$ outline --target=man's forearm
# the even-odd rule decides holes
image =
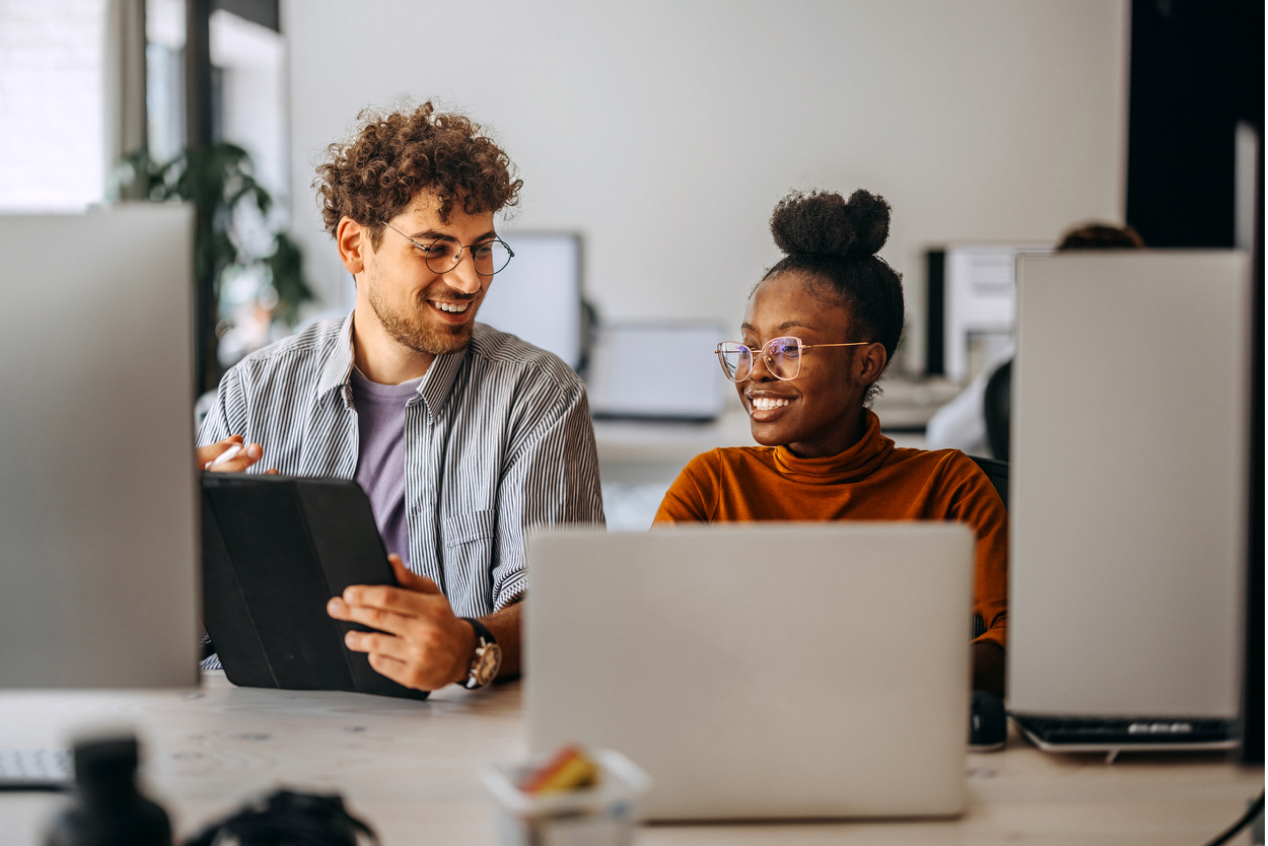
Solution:
[[[517,675],[521,672],[521,617],[522,601],[518,601],[487,616],[480,618],[482,623],[487,627],[497,641],[502,653],[502,662],[498,677],[500,678]]]

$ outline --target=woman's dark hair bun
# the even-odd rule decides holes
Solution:
[[[861,189],[852,193],[847,201],[840,194],[832,192],[795,192],[782,199],[773,210],[770,224],[775,243],[787,255],[805,254],[830,255],[842,258],[865,258],[876,254],[887,241],[890,218],[890,206],[882,197]]]
[[[882,197],[858,189],[846,201],[840,194],[828,192],[791,193],[778,203],[769,222],[775,242],[786,255],[766,272],[760,284],[786,273],[802,276],[802,288],[844,308],[850,317],[850,340],[881,343],[891,361],[901,338],[905,312],[901,276],[877,254],[887,240],[891,208]],[[865,391],[864,402],[868,405],[880,389],[875,381]]]

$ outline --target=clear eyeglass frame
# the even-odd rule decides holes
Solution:
[[[515,254],[505,242],[496,237],[466,246],[448,238],[437,238],[425,244],[409,236],[385,220],[383,225],[404,237],[420,251],[428,268],[434,273],[441,274],[448,273],[457,267],[465,253],[470,253],[478,276],[490,277],[505,269]]]
[[[761,359],[773,377],[780,380],[790,381],[796,378],[800,372],[802,354],[805,350],[826,347],[849,347],[867,345],[873,342],[861,342],[826,344],[805,344],[796,336],[785,336],[768,340],[761,348]],[[741,383],[750,379],[755,360],[753,348],[739,342],[722,342],[717,345],[715,352],[724,373],[730,381]]]

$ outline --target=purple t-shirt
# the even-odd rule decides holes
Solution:
[[[358,415],[359,453],[355,479],[368,495],[375,520],[388,552],[398,554],[408,567],[409,561],[408,531],[404,500],[405,484],[405,447],[404,440],[406,404],[417,395],[422,377],[397,385],[385,385],[372,382],[353,367],[351,378],[354,406]]]

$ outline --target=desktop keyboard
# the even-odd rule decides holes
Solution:
[[[1197,719],[1050,717],[1024,716],[1012,715],[1026,733],[1043,745],[1098,747],[1102,748],[1117,747],[1166,746],[1178,748],[1197,745],[1234,745],[1237,739],[1235,721],[1222,719]]]
[[[33,790],[71,790],[74,785],[73,760],[70,751],[63,749],[26,749],[0,748],[0,791]]]

